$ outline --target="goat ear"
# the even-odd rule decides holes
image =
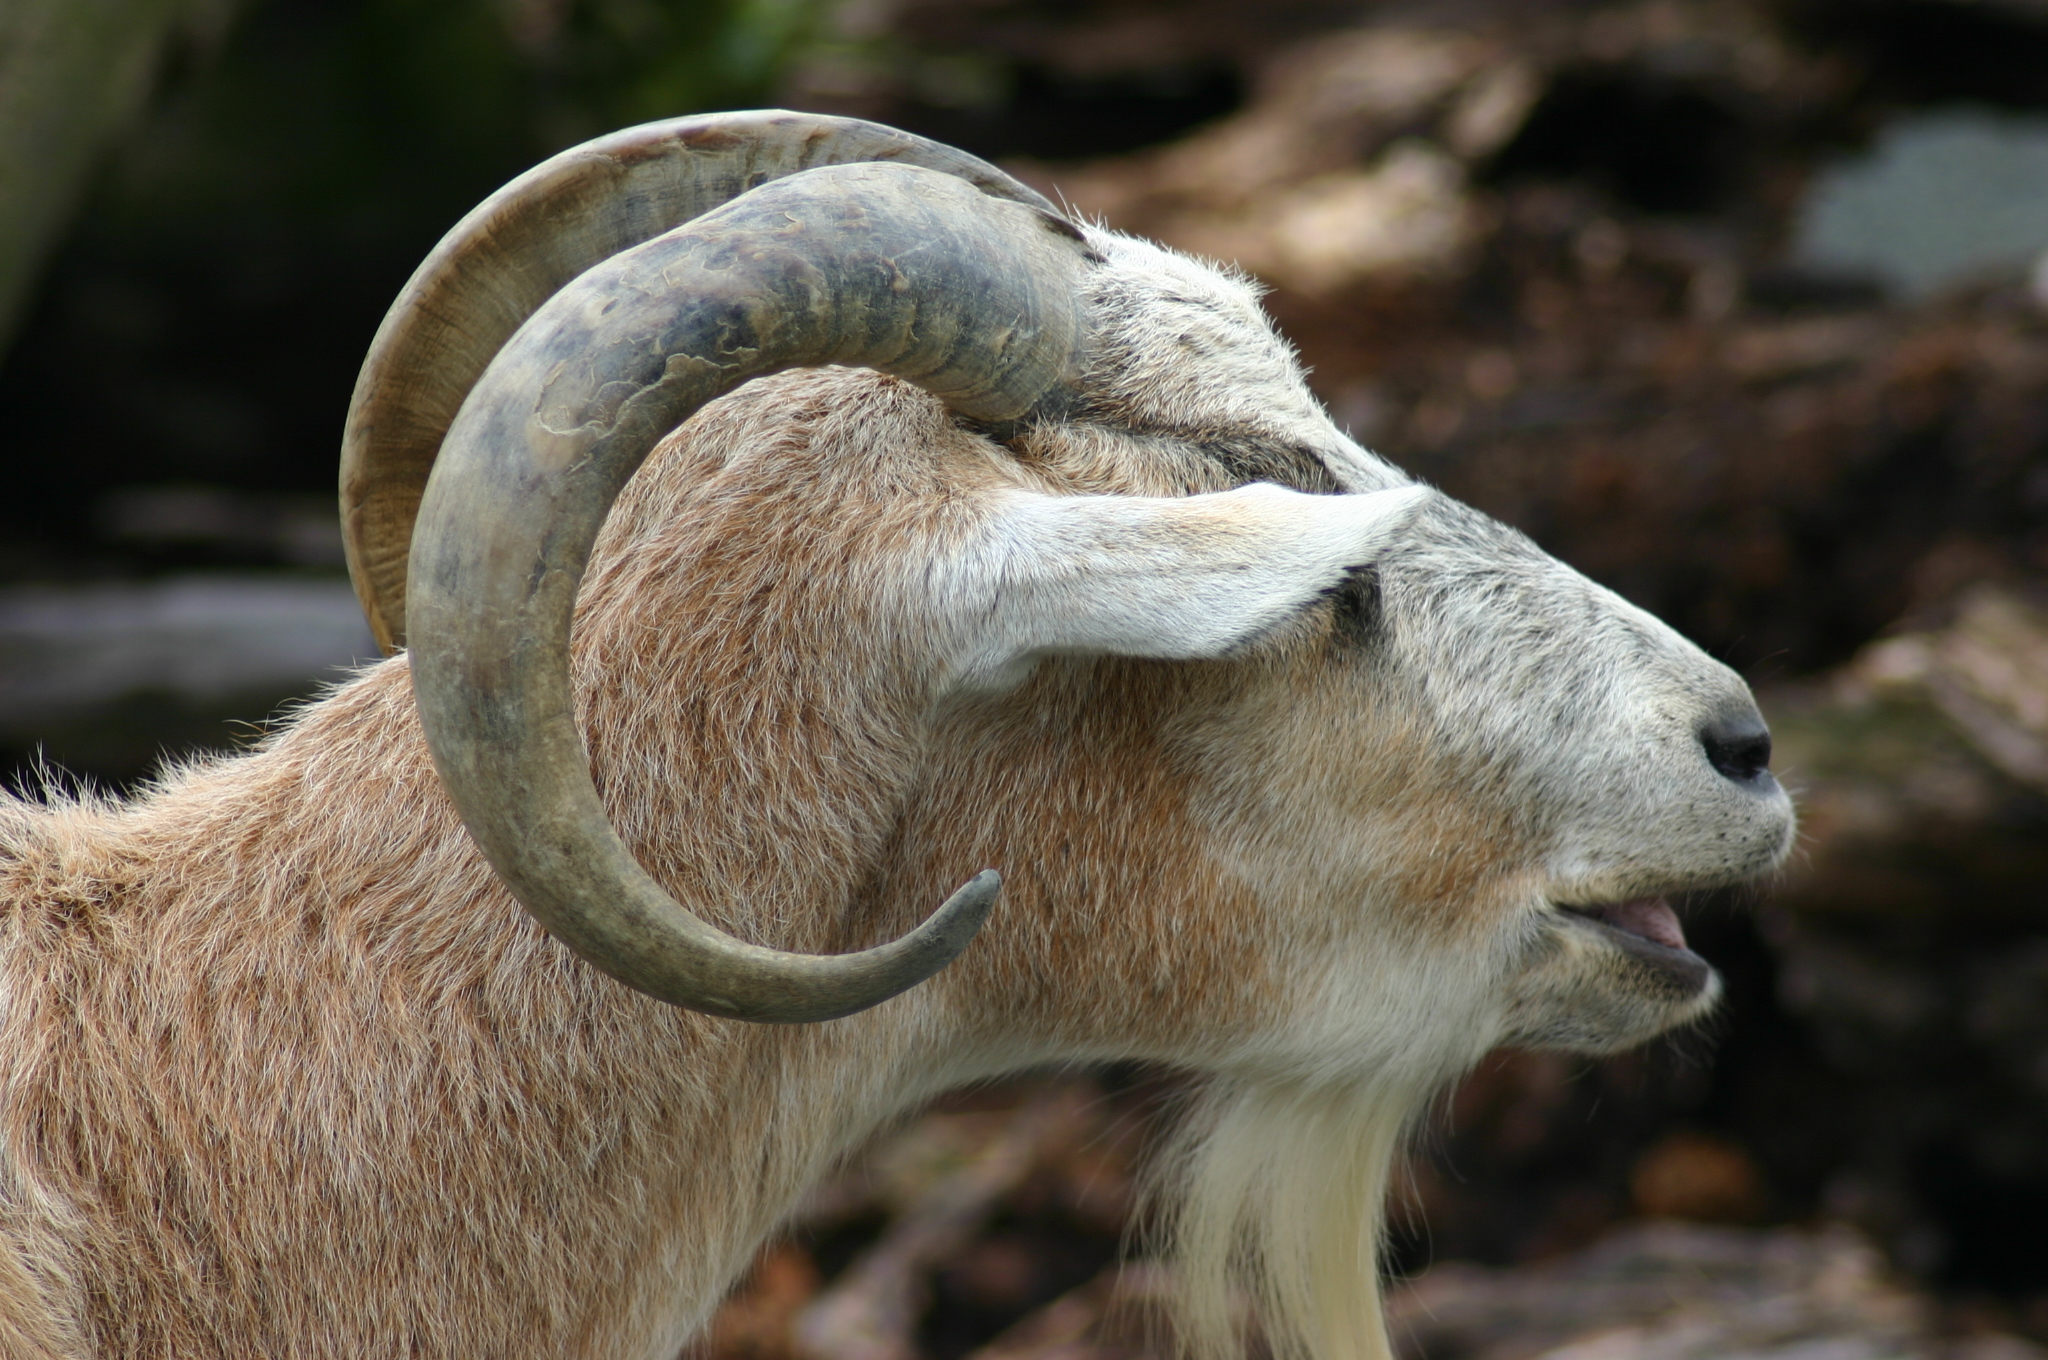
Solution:
[[[962,629],[961,681],[969,685],[999,687],[1022,680],[1037,657],[1053,654],[1096,654],[1169,659],[1213,658],[1228,654],[1294,615],[1392,547],[1430,492],[1419,485],[1356,495],[1312,495],[1256,483],[1232,491],[1182,498],[1007,494],[945,576],[945,613]]]

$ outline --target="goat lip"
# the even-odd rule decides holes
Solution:
[[[1559,904],[1564,911],[1595,922],[1617,933],[1677,952],[1690,953],[1681,925],[1664,897],[1641,897],[1618,903],[1583,905]]]

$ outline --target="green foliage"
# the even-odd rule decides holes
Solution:
[[[109,488],[165,485],[314,493],[330,488],[343,413],[364,352],[385,309],[431,245],[487,193],[554,151],[614,128],[661,117],[772,101],[778,70],[808,37],[827,0],[247,0],[236,24],[206,50],[185,49],[147,113],[130,128],[52,261],[0,372],[0,402],[11,414],[0,452],[16,472],[14,502],[0,506],[0,575],[38,573],[63,554],[127,552],[99,535]]]
[[[274,255],[280,231],[352,248],[416,252],[495,185],[554,151],[614,127],[703,109],[753,105],[769,97],[777,70],[817,19],[819,0],[257,0],[220,52],[186,70],[119,156],[85,229],[105,239],[147,236],[150,253],[231,242]]]

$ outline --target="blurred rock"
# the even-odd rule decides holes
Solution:
[[[1980,109],[1946,109],[1915,114],[1889,123],[1867,154],[1830,165],[1820,173],[1802,205],[1795,231],[1794,254],[1825,264],[1870,271],[1911,297],[1927,297],[1965,281],[2019,276],[2048,243],[2048,117],[1992,114]]]
[[[1159,1266],[1140,1264],[1116,1267],[1034,1313],[970,1355],[969,1360],[1170,1360],[1174,1353],[1165,1312],[1171,1277]]]
[[[0,590],[0,764],[17,767],[33,756],[101,780],[129,782],[146,775],[162,756],[244,740],[279,704],[342,678],[348,668],[379,657],[352,589],[344,579],[194,573],[145,583],[21,586]]]
[[[1960,1347],[1931,1333],[1927,1303],[1893,1277],[1871,1244],[1847,1228],[1759,1231],[1657,1222],[1621,1230],[1580,1255],[1516,1271],[1452,1265],[1437,1267],[1393,1295],[1389,1314],[1405,1355],[1433,1360],[1863,1360],[1912,1360],[1996,1354],[2033,1358],[2047,1354],[2014,1337],[1975,1338]]]
[[[95,518],[102,539],[174,561],[177,555],[206,557],[226,562],[338,569],[346,565],[341,532],[332,497],[245,494],[210,486],[119,487],[101,499]]]
[[[886,1232],[796,1316],[791,1329],[793,1352],[801,1360],[917,1360],[917,1329],[930,1305],[934,1272],[951,1261],[956,1285],[963,1282],[961,1254],[996,1212],[999,1200],[1015,1192],[1049,1145],[1072,1138],[1086,1117],[1087,1096],[1076,1087],[1045,1090],[1003,1120],[993,1137],[976,1140],[968,1154],[939,1175],[927,1175],[914,1194],[902,1195],[903,1149],[917,1146],[913,1138],[898,1138],[891,1146],[896,1164],[901,1206]],[[1036,1273],[1028,1256],[1015,1250],[992,1254],[984,1244],[978,1271],[963,1272],[970,1292],[999,1308],[1031,1301]]]
[[[1128,1072],[1113,1086],[1086,1079],[1023,1081],[951,1098],[876,1141],[792,1214],[787,1238],[770,1246],[718,1316],[703,1355],[715,1360],[963,1356],[1050,1305],[1051,1331],[1025,1335],[1032,1347],[1051,1337],[1093,1337],[1106,1346],[1139,1345],[1139,1332],[1116,1331],[1131,1319],[1107,1305],[1114,1299],[1141,1300],[1154,1277],[1139,1269],[1119,1286],[1112,1266],[1135,1207],[1135,1169],[1170,1083]]]
[[[1910,633],[1875,644],[1837,680],[1837,693],[1850,704],[1866,706],[1887,694],[1907,699],[1923,695],[1968,739],[1978,753],[2011,778],[2048,792],[2048,615],[2011,590],[1985,584],[1970,588],[1953,606],[1955,618],[1947,627],[1932,632]]]
[[[1776,902],[1798,915],[1925,916],[2048,926],[2042,883],[2048,882],[2048,614],[2016,589],[1983,584],[1965,589],[1949,606],[1947,623],[1874,642],[1828,681],[1776,688],[1767,695],[1782,771],[1800,794],[1804,849],[1775,894]]]
[[[1849,1080],[1813,1117],[1833,1138],[1832,1206],[1882,1231],[1908,1265],[1952,1281],[2023,1292],[2048,1292],[2048,1254],[2032,1225],[2048,1195],[2048,979],[2048,625],[2048,614],[2026,589],[1985,584],[1964,588],[1924,626],[1874,643],[1829,680],[1766,695],[1787,778],[1800,788],[1804,847],[1766,907],[1765,924],[1781,962],[1780,997],[1808,1027],[1827,1065]]]
[[[1202,255],[1231,260],[1274,282],[1320,295],[1368,277],[1440,276],[1453,267],[1473,232],[1464,161],[1442,144],[1471,148],[1502,140],[1526,111],[1534,80],[1492,43],[1453,31],[1385,26],[1322,39],[1277,59],[1264,71],[1247,110],[1164,149],[1081,169],[1039,172],[1081,210]]]
[[[0,592],[0,723],[15,729],[99,706],[145,689],[201,703],[261,688],[295,689],[377,656],[352,588],[343,580],[194,575],[146,583],[68,587],[22,586]]]
[[[1311,180],[1277,197],[1262,217],[1248,225],[1250,237],[1232,254],[1241,266],[1309,292],[1325,292],[1363,277],[1394,272],[1425,273],[1448,269],[1471,238],[1469,205],[1464,194],[1463,171],[1456,161],[1421,142],[1397,143],[1368,170],[1338,172]]]

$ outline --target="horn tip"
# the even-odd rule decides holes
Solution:
[[[1002,878],[999,872],[992,868],[981,871],[948,897],[922,928],[950,957],[966,947],[980,930],[1001,892]]]

